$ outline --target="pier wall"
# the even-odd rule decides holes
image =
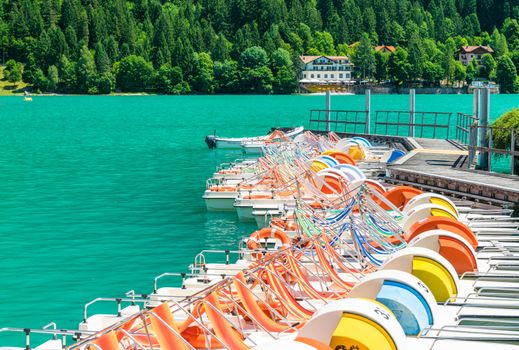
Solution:
[[[308,85],[302,86],[302,89],[307,91],[316,93],[319,92],[323,92],[327,90],[338,92],[356,94],[364,94],[367,88],[374,94],[409,94],[409,89],[414,89],[417,94],[465,94],[469,92],[467,87],[460,88],[446,87],[430,87],[418,88],[387,86],[365,85],[338,85]]]

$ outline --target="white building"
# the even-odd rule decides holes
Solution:
[[[307,84],[352,84],[352,79],[353,65],[348,56],[299,56],[305,66],[301,74],[299,82]]]

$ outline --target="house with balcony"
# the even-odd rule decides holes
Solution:
[[[352,76],[353,70],[353,65],[348,56],[299,56],[304,65],[304,68],[300,74],[299,81],[302,84],[336,85],[353,84]]]
[[[494,50],[493,52],[492,47],[479,45],[480,46],[465,46],[460,49],[459,56],[459,61],[466,66],[473,60],[477,60],[479,66],[481,58],[484,54],[493,54]]]

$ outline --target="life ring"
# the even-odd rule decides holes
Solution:
[[[275,238],[281,241],[282,245],[282,248],[286,248],[291,245],[291,241],[284,231],[278,228],[266,227],[268,228],[263,228],[252,233],[247,241],[247,248],[250,250],[256,250],[261,247],[260,240],[268,238]],[[261,253],[252,253],[253,258],[259,259],[264,255]]]

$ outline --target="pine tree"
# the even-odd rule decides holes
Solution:
[[[49,91],[54,92],[56,91],[58,86],[59,80],[58,70],[56,66],[55,65],[51,65],[48,70],[47,79],[47,86]]]
[[[372,78],[374,74],[376,66],[376,61],[372,44],[367,33],[363,33],[361,40],[359,44],[356,48],[354,53],[352,56],[352,60],[355,65],[359,71],[361,78],[365,79],[368,78]]]
[[[519,88],[517,80],[517,72],[516,68],[508,55],[500,57],[497,63],[496,70],[496,81],[500,86],[500,92],[505,93],[515,93],[519,92]]]
[[[98,73],[104,73],[110,71],[111,67],[111,63],[110,59],[107,54],[102,43],[98,42],[95,47],[95,61]]]
[[[86,92],[95,85],[96,72],[96,68],[94,60],[91,53],[85,44],[81,49],[79,59],[76,66],[76,72],[77,86],[78,90],[84,93]]]

